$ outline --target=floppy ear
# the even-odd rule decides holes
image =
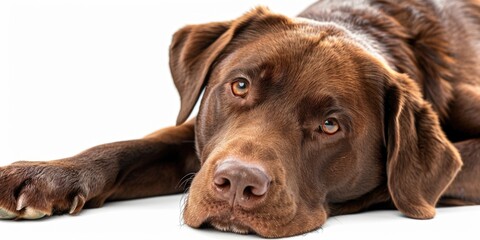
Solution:
[[[395,206],[404,214],[409,217],[421,219],[433,218],[435,214],[435,206],[439,198],[455,177],[462,164],[461,157],[451,142],[447,139],[440,126],[438,116],[432,109],[431,105],[422,98],[420,91],[415,83],[405,75],[394,73],[395,77],[390,77],[387,89],[385,107],[386,113],[387,167],[388,188]]]
[[[219,54],[221,50],[225,47],[230,40],[229,34],[224,34],[229,30],[230,22],[218,22],[199,25],[189,25],[179,30],[174,34],[170,48],[170,68],[173,80],[181,98],[181,108],[177,120],[177,126],[186,121],[198,99],[203,88],[205,87],[207,75],[211,65]]]
[[[170,47],[170,68],[175,85],[180,95],[181,101],[181,108],[177,120],[177,125],[181,124],[187,119],[194,107],[202,91],[206,84],[210,68],[222,51],[233,38],[237,30],[242,28],[246,24],[254,18],[269,13],[269,10],[263,7],[258,7],[233,21],[223,22],[218,22],[196,25],[191,25],[184,27],[176,32],[173,37]]]

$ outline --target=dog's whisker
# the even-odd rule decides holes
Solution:
[[[188,199],[188,193],[190,188],[189,185],[191,181],[192,181],[196,174],[197,173],[193,172],[186,174],[179,182],[176,188],[179,188],[183,189],[183,193],[179,203],[180,210],[179,219],[179,225],[182,226],[184,225],[183,220],[183,216],[185,209],[186,204]]]
[[[178,188],[183,189],[185,190],[187,186],[192,180],[196,174],[197,173],[193,172],[185,175],[178,183],[176,187],[178,190]]]
[[[186,204],[188,200],[188,192],[189,188],[190,187],[186,188],[180,199],[179,204],[180,209],[179,220],[179,225],[182,226],[184,225],[183,221],[183,217],[185,209]]]

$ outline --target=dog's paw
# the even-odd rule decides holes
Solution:
[[[76,169],[61,162],[34,162],[20,161],[4,167],[0,167],[0,219],[37,219],[54,214],[64,214],[62,213],[76,214],[82,210],[86,200],[86,195],[85,190],[80,178],[80,174]]]

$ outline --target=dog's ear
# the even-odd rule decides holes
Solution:
[[[392,199],[396,207],[406,216],[419,219],[426,219],[433,218],[435,214],[435,206],[441,195],[453,180],[462,165],[461,157],[451,142],[447,139],[440,126],[439,119],[429,103],[424,100],[418,87],[408,76],[396,73],[390,73],[386,89],[385,114],[387,150],[387,170],[388,188]]]
[[[170,54],[169,58],[172,77],[181,99],[181,108],[177,120],[177,125],[185,122],[193,109],[206,83],[206,79],[211,65],[224,47],[227,45],[231,37],[227,33],[230,26],[230,22],[216,22],[199,25],[190,25],[182,28],[174,34],[170,48]]]
[[[257,19],[269,13],[269,9],[262,7],[258,7],[233,21],[223,22],[216,22],[204,24],[187,26],[179,30],[174,34],[170,48],[170,68],[175,85],[180,95],[181,101],[181,108],[177,120],[177,125],[183,123],[188,117],[192,111],[203,89],[206,85],[211,66],[221,53],[222,51],[233,38],[237,31],[254,19]]]

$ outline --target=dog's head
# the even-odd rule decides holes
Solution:
[[[406,76],[393,71],[379,55],[360,39],[335,24],[324,24],[275,14],[264,8],[258,8],[233,21],[186,26],[174,34],[170,55],[170,62],[173,78],[181,97],[181,108],[177,124],[181,124],[187,119],[203,90],[203,96],[196,122],[196,145],[202,167],[193,180],[184,212],[185,223],[193,227],[209,225],[221,230],[243,233],[253,232],[265,237],[278,237],[300,234],[320,227],[329,215],[360,210],[373,204],[391,202],[407,216],[420,219],[431,218],[436,214],[434,207],[441,194],[453,179],[461,164],[459,155],[441,131],[438,119],[428,103],[423,100],[416,84]]]

